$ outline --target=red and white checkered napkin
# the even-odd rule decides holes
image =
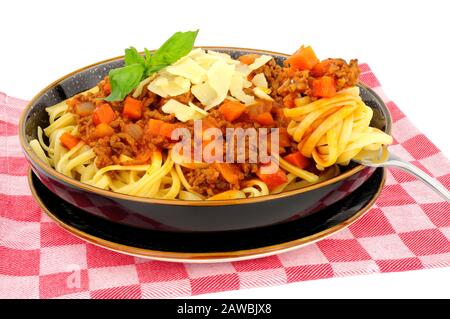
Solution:
[[[450,204],[443,201],[423,184],[407,174],[397,170],[389,171],[385,188],[373,208],[354,224],[329,238],[291,252],[254,260],[219,264],[181,264],[146,260],[112,252],[84,242],[61,229],[43,213],[30,195],[26,177],[28,165],[22,155],[17,134],[18,118],[26,102],[0,93],[0,298],[140,298],[175,297],[251,287],[256,287],[323,278],[382,272],[394,272],[446,266],[450,265]],[[443,184],[450,188],[450,163],[436,147],[414,127],[396,105],[385,97],[377,80],[367,65],[362,65],[362,80],[380,94],[392,112],[395,143],[391,148],[393,152],[410,161],[438,179]]]

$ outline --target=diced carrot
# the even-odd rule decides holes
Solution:
[[[255,119],[256,121],[257,122],[262,125],[269,126],[273,124],[274,122],[273,118],[270,112],[264,112],[262,113],[257,115]]]
[[[172,131],[176,129],[176,125],[169,123],[165,123],[165,121],[161,127],[160,132],[160,133],[163,137],[164,136],[168,138],[171,138]]]
[[[263,174],[261,171],[261,167],[257,173],[257,176],[266,184],[269,189],[270,190],[271,190],[282,184],[287,182],[288,180],[287,176],[284,171],[278,168],[278,169],[275,173],[269,174]]]
[[[309,46],[305,47],[303,46],[298,50],[286,60],[286,63],[288,63],[292,69],[299,70],[311,70],[316,64],[320,62],[316,56],[312,48]]]
[[[291,94],[287,94],[283,99],[283,105],[288,108],[292,108],[295,107],[295,95]]]
[[[302,169],[308,166],[309,162],[309,159],[301,154],[298,150],[297,152],[292,153],[284,157],[285,160],[293,165],[298,167]]]
[[[233,184],[238,184],[239,182],[239,176],[241,172],[238,167],[232,164],[228,163],[215,163],[215,166],[222,176],[228,183]]]
[[[254,63],[255,59],[261,56],[257,54],[247,54],[239,57],[239,61],[244,64],[250,65],[250,64]]]
[[[164,123],[163,121],[154,119],[150,119],[148,123],[147,131],[151,134],[155,135],[159,135],[160,129],[163,123]]]
[[[95,128],[92,134],[92,137],[95,138],[102,138],[108,136],[110,136],[114,134],[114,130],[112,127],[105,123],[99,123]]]
[[[171,123],[167,123],[163,121],[154,119],[150,119],[150,120],[148,124],[147,130],[149,134],[156,135],[165,136],[163,137],[171,138],[172,131],[178,127],[176,125]]]
[[[331,59],[326,59],[321,62],[316,64],[311,70],[311,75],[315,77],[319,77],[324,76],[327,72],[329,68],[329,67],[333,60]]]
[[[111,107],[108,103],[101,103],[96,109],[93,114],[93,121],[95,125],[102,123],[108,124],[113,121],[116,117],[115,113]]]
[[[316,79],[315,78],[312,82],[312,92],[313,96],[318,97],[323,97],[327,98],[332,97],[336,94],[336,87],[334,78],[333,78],[329,76],[323,76],[323,77]]]
[[[61,142],[66,148],[71,149],[77,145],[80,141],[80,138],[77,137],[67,132],[65,132],[60,136],[60,140]]]
[[[97,112],[93,111],[95,112],[92,115],[92,119],[94,124],[97,125],[101,123],[101,121],[100,117]]]
[[[230,101],[225,101],[219,108],[219,110],[227,121],[231,122],[235,120],[242,115],[246,108],[246,106],[238,102]]]
[[[139,100],[135,99],[131,97],[127,97],[125,100],[123,110],[123,115],[131,119],[136,120],[140,119],[142,115],[143,107],[143,103]]]
[[[279,130],[279,147],[286,147],[292,144],[291,143],[290,137],[288,133],[286,128],[280,127]]]

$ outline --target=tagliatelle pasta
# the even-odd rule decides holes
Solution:
[[[392,137],[378,129],[369,126],[373,115],[373,110],[364,103],[359,95],[359,87],[354,87],[340,92],[331,98],[324,98],[308,104],[294,108],[283,110],[286,116],[293,119],[289,124],[287,129],[289,133],[298,144],[298,148],[304,156],[313,158],[320,170],[336,164],[347,165],[362,150],[377,150],[383,145],[392,144]]]
[[[359,72],[356,61],[346,62],[340,59],[311,60],[311,53],[303,54],[301,50],[311,50],[303,47],[282,66],[276,64],[272,57],[266,55],[248,54],[235,59],[225,53],[196,49],[170,64],[146,76],[134,79],[135,87],[122,98],[117,98],[117,85],[128,85],[112,79],[114,72],[99,82],[96,87],[47,108],[49,123],[45,128],[38,127],[37,138],[29,144],[40,159],[62,174],[93,186],[118,193],[149,198],[191,200],[220,200],[258,197],[306,187],[335,177],[362,150],[376,150],[392,141],[391,137],[378,129],[369,126],[374,112],[361,100],[356,82]],[[125,60],[152,66],[152,56],[148,55],[140,61],[136,52]],[[119,72],[128,72],[126,68]]]

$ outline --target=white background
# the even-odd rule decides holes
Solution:
[[[73,70],[106,58],[122,55],[123,49],[131,45],[141,50],[145,47],[155,49],[175,31],[201,29],[196,44],[247,47],[290,53],[294,51],[302,44],[311,44],[320,58],[334,57],[355,58],[370,65],[382,84],[387,95],[396,102],[416,126],[450,157],[449,127],[450,103],[450,10],[448,1],[291,1],[273,0],[169,1],[112,1],[29,1],[0,1],[0,91],[12,96],[29,99],[47,84]],[[356,298],[375,297],[450,297],[450,268],[330,279],[297,283],[276,287],[252,289],[205,295],[199,297],[242,298],[306,298],[351,297]]]

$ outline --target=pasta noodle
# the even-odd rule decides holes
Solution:
[[[373,113],[372,109],[365,104],[359,95],[359,87],[355,87],[342,91],[331,98],[323,98],[308,104],[284,110],[285,115],[292,119],[287,128],[288,132],[298,144],[299,151],[308,158],[312,157],[317,164],[317,168],[321,170],[336,164],[347,165],[362,150],[377,150],[384,144],[392,144],[392,137],[378,129],[369,126]],[[314,182],[306,178],[310,182]]]

